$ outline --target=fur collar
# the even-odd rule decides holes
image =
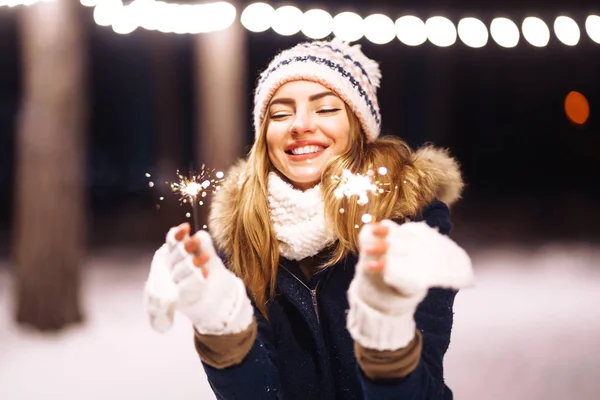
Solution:
[[[413,161],[415,168],[405,177],[406,181],[412,183],[413,196],[405,196],[413,200],[411,204],[406,204],[406,209],[411,211],[410,215],[416,215],[428,204],[436,198],[450,206],[460,199],[464,185],[458,162],[448,154],[447,150],[427,146],[413,153]],[[239,189],[244,179],[244,173],[247,167],[247,162],[241,159],[228,171],[220,190],[213,195],[208,219],[210,232],[218,248],[229,256],[232,244],[232,225],[233,205],[231,200]]]

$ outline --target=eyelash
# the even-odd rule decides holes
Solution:
[[[329,109],[325,109],[317,111],[318,114],[325,114],[340,111],[340,109],[336,108],[333,108]],[[285,117],[290,116],[290,114],[276,114],[269,117],[272,119],[281,119]]]
[[[332,108],[330,109],[324,109],[317,112],[318,113],[329,113],[339,111],[341,110],[337,108]]]

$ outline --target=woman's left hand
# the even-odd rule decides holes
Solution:
[[[348,318],[348,329],[355,340],[365,347],[381,350],[394,350],[406,346],[414,336],[415,326],[413,315],[418,305],[426,295],[429,287],[440,287],[458,289],[471,285],[472,279],[472,269],[471,260],[464,250],[448,237],[443,235],[423,222],[409,222],[401,225],[389,220],[385,220],[380,223],[365,225],[359,235],[359,243],[360,253],[354,278],[348,292],[350,307]]]

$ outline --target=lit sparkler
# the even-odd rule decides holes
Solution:
[[[334,195],[338,198],[348,198],[357,197],[357,205],[366,205],[369,201],[369,195],[377,196],[390,191],[389,187],[392,184],[378,180],[374,180],[376,174],[383,176],[387,174],[387,167],[379,167],[376,172],[370,169],[366,174],[353,174],[349,169],[344,169],[341,176],[333,176],[332,179],[338,182],[338,186],[334,191]],[[370,214],[366,213],[362,215],[361,220],[364,223],[371,223],[374,219]],[[339,208],[340,214],[345,212],[345,208]],[[358,229],[358,224],[354,226]],[[395,185],[394,189],[398,188]]]
[[[345,197],[349,198],[354,196],[358,196],[357,204],[362,205],[367,204],[369,200],[367,195],[370,193],[376,193],[379,187],[373,183],[371,176],[367,175],[353,174],[349,169],[344,169],[341,177],[336,176],[332,178],[335,180],[339,180],[339,186],[335,189],[334,194],[337,198],[341,198]]]
[[[209,174],[215,170],[207,171],[203,164],[199,174],[191,173],[187,176],[182,175],[178,170],[177,173],[178,181],[170,183],[171,190],[180,195],[179,201],[183,204],[188,203],[192,206],[192,213],[195,231],[199,231],[198,214],[198,206],[203,205],[203,200],[210,192],[214,193],[220,189],[220,184],[223,180],[224,176],[223,172],[217,171],[214,179]]]
[[[176,172],[178,180],[173,182],[165,182],[173,192],[179,194],[179,201],[181,205],[190,204],[192,209],[191,215],[188,211],[185,216],[188,218],[193,217],[194,230],[198,231],[200,228],[198,220],[198,206],[202,206],[204,203],[203,199],[210,193],[214,193],[220,190],[220,185],[224,179],[224,173],[218,170],[213,177],[212,174],[216,170],[207,170],[203,164],[199,173],[191,172],[186,176],[181,174],[179,170]],[[154,186],[154,182],[149,182],[150,187]],[[146,177],[151,178],[150,174],[146,172]],[[164,201],[164,197],[160,196],[160,201]],[[206,228],[205,224],[202,228]]]

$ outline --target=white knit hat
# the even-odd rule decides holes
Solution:
[[[357,117],[368,141],[372,141],[380,135],[381,118],[376,93],[380,83],[381,75],[378,63],[366,57],[362,52],[359,45],[351,45],[335,37],[331,42],[316,41],[299,44],[276,55],[267,68],[261,75],[255,92],[253,117],[254,121],[255,138],[258,138],[261,125],[269,103],[272,97],[279,87],[288,82],[302,80],[312,81],[320,84],[335,92],[351,109]]]

